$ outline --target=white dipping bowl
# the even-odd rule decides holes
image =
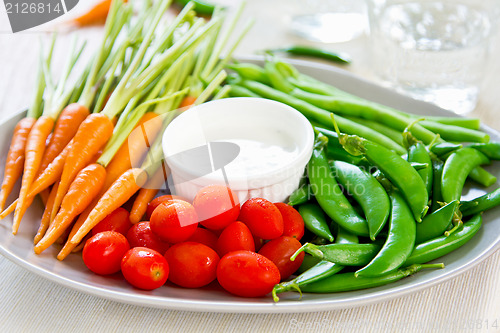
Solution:
[[[314,134],[311,124],[301,113],[286,104],[266,99],[241,97],[215,100],[191,108],[180,115],[169,124],[163,135],[163,151],[172,176],[169,186],[174,186],[176,194],[192,200],[200,189],[208,185],[219,184],[229,186],[238,197],[241,203],[252,197],[261,197],[274,202],[284,201],[298,186],[305,167],[311,157],[314,140]]]

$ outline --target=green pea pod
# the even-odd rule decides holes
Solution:
[[[322,209],[317,205],[313,203],[307,203],[299,206],[298,210],[304,221],[304,224],[307,230],[318,236],[326,239],[330,242],[334,242],[334,238],[331,232]]]
[[[334,161],[331,165],[334,172],[340,184],[344,186],[347,190],[361,206],[367,221],[370,237],[373,241],[383,227],[388,219],[390,210],[390,200],[384,188],[371,174],[356,166],[345,162],[338,161]]]
[[[488,210],[500,205],[500,188],[499,188],[491,192],[469,201],[463,201],[461,204],[460,209],[463,215],[464,216],[468,216]]]
[[[448,142],[440,142],[429,146],[429,150],[437,156],[440,157],[463,147],[463,145],[461,144],[452,143]]]
[[[321,259],[319,259],[310,255],[306,254],[305,255],[301,265],[297,271],[296,273],[299,274],[301,274],[313,267],[320,262],[321,262]]]
[[[311,293],[331,293],[358,290],[382,286],[400,280],[405,277],[412,275],[425,268],[443,268],[444,264],[427,264],[425,265],[412,265],[392,272],[382,276],[370,277],[357,277],[352,272],[336,274],[324,279],[302,286],[300,291]]]
[[[444,234],[448,227],[452,222],[453,217],[457,209],[459,204],[458,200],[454,200],[439,209],[428,215],[423,219],[422,223],[417,224],[416,229],[416,245]]]
[[[292,255],[291,260],[294,260],[296,256],[302,252],[305,252],[320,259],[332,262],[345,266],[360,266],[368,264],[375,256],[381,248],[381,244],[377,242],[372,243],[360,244],[340,244],[316,245],[309,243],[304,244],[303,246]]]
[[[421,142],[417,142],[408,148],[408,162],[413,162],[422,163],[426,164],[430,166],[432,163],[429,153],[425,145]],[[423,169],[419,169],[418,173],[422,179],[426,187],[428,195],[430,195],[432,190],[433,172],[432,168],[427,168]]]
[[[406,261],[404,265],[419,264],[428,262],[443,256],[458,248],[466,243],[475,235],[482,225],[482,218],[481,214],[475,214],[468,222],[464,223],[462,229],[458,230],[449,236],[441,236],[420,244],[416,246],[409,258]]]
[[[293,192],[292,193],[289,197],[288,202],[289,205],[294,206],[302,204],[308,201],[309,201],[312,196],[310,185],[306,185],[301,187],[300,187]]]
[[[320,126],[314,126],[314,129],[324,135],[328,140],[327,148],[326,152],[328,159],[339,160],[347,162],[355,165],[359,165],[366,164],[366,160],[360,156],[356,156],[352,155],[345,151],[345,150],[339,142],[337,133],[324,128]]]
[[[300,289],[303,285],[317,281],[326,278],[335,274],[345,268],[341,265],[309,256],[310,257],[319,260],[316,264],[312,266],[307,270],[303,272],[293,280],[280,283],[274,286],[272,293],[273,298],[276,303],[279,299],[276,294],[293,290],[301,293]],[[358,237],[347,232],[340,227],[337,234],[336,243],[342,244],[358,243]]]
[[[415,243],[416,225],[413,215],[404,198],[395,191],[390,194],[391,210],[391,216],[389,222],[389,232],[386,241],[377,255],[371,260],[369,264],[355,272],[355,276],[372,277],[384,275],[394,271],[401,267],[412,251]]]
[[[369,234],[367,222],[356,211],[342,192],[331,171],[324,149],[320,146],[315,148],[308,165],[308,175],[312,190],[319,205],[323,210],[331,219],[342,227],[357,235],[364,236],[368,236]]]
[[[420,222],[427,212],[428,193],[425,184],[417,171],[409,163],[396,153],[378,144],[357,136],[341,134],[341,142],[346,150],[353,155],[358,155],[362,154],[388,178],[394,186],[398,188],[409,205],[416,220]]]
[[[454,200],[460,200],[462,191],[466,178],[474,168],[480,165],[489,163],[489,159],[482,153],[475,149],[466,147],[457,150],[448,157],[444,165],[441,181],[441,190],[443,198],[445,202],[450,202]]]
[[[432,163],[433,176],[432,197],[432,203],[431,207],[432,211],[435,211],[441,207],[440,202],[443,202],[441,191],[441,185],[442,173],[444,165],[443,161],[437,157],[431,157]]]
[[[489,158],[493,160],[500,160],[500,142],[489,142],[487,143],[477,143],[469,145],[468,147],[473,148],[478,150],[484,154]]]
[[[344,64],[348,64],[351,62],[350,58],[346,54],[342,54],[319,48],[307,46],[293,45],[295,46],[284,47],[286,48],[273,49],[265,50],[270,53],[279,52],[283,52],[287,53],[291,55],[311,57],[331,61],[337,63]]]

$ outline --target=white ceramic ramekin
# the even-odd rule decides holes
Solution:
[[[171,170],[173,185],[177,194],[191,200],[202,187],[213,184],[224,184],[229,186],[237,195],[241,203],[252,197],[262,197],[274,202],[283,201],[297,188],[305,167],[311,156],[314,139],[314,134],[311,124],[302,114],[293,108],[280,102],[259,98],[228,98],[208,102],[192,108],[181,114],[168,125],[163,136],[163,149],[166,161]],[[247,149],[245,145],[237,142],[249,141],[261,143],[272,150]],[[261,154],[275,154],[271,156],[272,165],[267,165],[267,159]],[[245,156],[251,156],[247,163],[237,164]]]

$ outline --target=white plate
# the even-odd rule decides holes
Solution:
[[[305,294],[299,302],[297,293],[288,293],[280,294],[280,302],[274,303],[271,297],[251,299],[239,298],[226,293],[215,284],[204,288],[191,290],[168,285],[151,292],[137,290],[128,285],[121,276],[103,277],[93,274],[84,266],[80,255],[71,255],[61,263],[54,258],[57,252],[53,246],[41,255],[35,255],[33,251],[33,237],[39,224],[42,208],[38,201],[28,212],[22,222],[18,236],[11,235],[11,217],[0,222],[0,253],[17,264],[41,276],[70,288],[101,297],[130,304],[180,310],[218,312],[262,313],[279,312],[310,312],[358,306],[384,301],[419,291],[450,279],[468,270],[489,256],[500,247],[500,225],[499,210],[493,210],[484,214],[484,225],[472,240],[457,250],[438,260],[446,264],[446,268],[439,270],[424,270],[413,276],[382,287],[358,291],[333,294]],[[418,114],[453,116],[451,113],[425,103],[416,101],[365,81],[337,68],[308,62],[296,61],[294,63],[300,71],[363,97]],[[13,128],[22,115],[16,115],[0,125],[0,164],[4,165]],[[500,141],[500,134],[488,128],[482,128],[491,135],[492,140]],[[500,176],[500,166],[494,165],[490,169],[495,175]],[[243,59],[243,61],[255,60],[256,58]]]

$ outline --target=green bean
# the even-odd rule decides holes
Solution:
[[[409,117],[402,115],[389,109],[372,102],[352,98],[327,96],[315,94],[296,88],[290,91],[290,95],[317,107],[344,116],[351,116],[358,117],[378,122],[394,129],[402,132],[406,127],[415,121]],[[436,139],[436,135],[418,124],[415,124],[412,129],[412,133],[420,140],[427,144]]]
[[[310,243],[306,243],[289,258],[293,261],[301,252],[305,252],[319,259],[336,263],[345,266],[360,266],[368,264],[377,254],[381,247],[380,243],[376,242],[371,243],[359,244],[337,244],[337,243],[325,245],[315,245]]]
[[[385,224],[389,216],[390,208],[390,201],[386,192],[382,186],[371,174],[356,166],[345,162],[338,161],[334,161],[331,165],[338,182],[347,189],[348,193],[352,195],[362,208],[368,224],[370,237],[373,241]]]
[[[232,70],[236,72],[240,77],[244,79],[256,81],[266,84],[270,84],[270,82],[266,72],[263,68],[257,65],[249,63],[235,63],[227,65],[227,67]]]
[[[229,96],[234,97],[262,97],[248,89],[238,85],[232,84],[230,85]]]
[[[495,176],[483,168],[479,166],[471,170],[471,171],[468,176],[468,178],[485,187],[488,187],[496,183],[497,179]]]
[[[487,143],[475,143],[468,146],[468,147],[476,149],[480,151],[484,154],[489,158],[493,160],[500,160],[500,142],[489,142]]]
[[[326,127],[331,127],[331,123],[330,112],[324,110],[302,100],[268,86],[255,81],[243,80],[241,85],[262,97],[278,101],[293,107],[306,116],[310,121],[314,121]],[[401,154],[405,152],[403,148],[386,136],[367,127],[342,117],[336,115],[336,119],[340,128],[346,133],[355,134],[378,143]]]
[[[342,64],[349,64],[351,61],[347,55],[338,53],[323,49],[315,47],[294,45],[295,46],[291,46],[282,48],[265,50],[268,52],[272,53],[279,52],[283,52],[287,53],[291,55],[300,56],[304,56],[322,59]]]
[[[302,74],[300,74],[297,78],[293,77],[287,77],[287,79],[291,84],[300,89],[309,92],[322,95],[331,96],[337,96],[354,97],[354,96],[340,89],[325,83],[309,76]]]
[[[385,135],[403,147],[403,136],[401,132],[383,124],[376,121],[364,119],[365,118],[346,116],[346,118],[356,122],[377,131]]]
[[[450,125],[434,122],[424,120],[420,122],[423,127],[431,131],[440,135],[443,139],[447,141],[466,142],[474,142],[485,143],[489,141],[489,135],[484,132],[458,126]]]
[[[482,153],[472,148],[465,147],[457,150],[448,157],[444,165],[441,181],[441,190],[443,198],[445,202],[450,202],[454,200],[460,200],[461,195],[464,184],[467,177],[474,168],[480,165],[489,163],[489,159]]]
[[[448,125],[452,125],[470,129],[477,130],[480,128],[480,119],[476,118],[454,117],[427,116],[425,116],[426,121],[436,122],[439,123]]]
[[[416,229],[416,238],[415,240],[416,244],[419,244],[444,234],[448,227],[450,225],[458,207],[458,200],[454,200],[439,209],[428,215],[423,219],[422,223],[417,224]]]
[[[409,147],[408,148],[408,162],[415,162],[427,164],[429,167],[432,163],[431,158],[428,151],[424,144],[420,142],[417,142]],[[433,172],[432,168],[428,167],[428,168],[417,170],[418,173],[422,179],[426,187],[428,195],[430,195],[432,190],[433,178]]]
[[[460,209],[463,215],[463,216],[467,216],[479,213],[493,208],[500,205],[500,187],[498,189],[469,201],[463,201],[461,204]]]
[[[312,193],[310,185],[306,184],[308,185],[302,186],[297,189],[289,196],[288,200],[288,204],[292,206],[294,206],[302,204],[308,201],[309,201],[312,196]]]
[[[390,194],[391,201],[391,216],[389,222],[389,232],[386,240],[383,246],[376,256],[364,267],[355,272],[355,276],[360,277],[374,277],[383,275],[394,271],[401,267],[412,251],[415,243],[416,231],[416,224],[411,211],[404,199],[398,192],[395,191]]]
[[[364,236],[368,236],[369,234],[367,222],[357,213],[342,192],[332,173],[323,148],[321,145],[321,138],[327,139],[323,136],[318,140],[307,168],[310,184],[315,197],[318,203],[323,210],[331,219],[342,227],[357,235]]]
[[[391,182],[396,187],[400,190],[410,207],[416,220],[420,222],[427,212],[428,208],[427,204],[428,196],[426,186],[417,171],[405,160],[400,156],[384,147],[378,144],[362,138],[358,136],[339,134],[340,140],[346,150],[351,154],[358,155],[362,154],[386,176]]]
[[[420,244],[416,246],[412,253],[405,263],[407,265],[425,263],[443,256],[458,248],[468,242],[477,232],[481,228],[482,220],[481,214],[475,214],[469,221],[465,223],[461,229],[447,237],[445,236],[441,236]]]
[[[392,272],[383,276],[371,277],[357,277],[352,272],[336,274],[324,279],[302,286],[301,291],[309,293],[329,293],[351,291],[376,287],[385,285],[402,279],[416,273],[425,268],[444,268],[444,264],[426,264],[424,265],[412,265]]]
[[[304,224],[307,230],[318,236],[326,239],[330,242],[334,242],[334,238],[330,230],[324,214],[321,208],[317,205],[313,203],[307,203],[299,206],[298,210],[304,221]]]

